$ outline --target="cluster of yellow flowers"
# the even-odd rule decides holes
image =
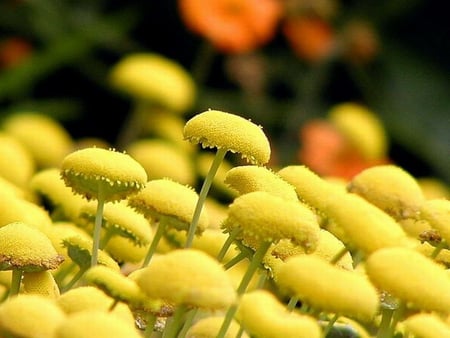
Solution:
[[[316,338],[337,335],[353,337],[404,337],[437,338],[450,337],[450,200],[444,196],[428,196],[419,181],[402,168],[392,164],[377,165],[362,171],[347,182],[319,176],[304,165],[294,164],[278,168],[268,167],[271,151],[269,140],[260,126],[238,115],[216,110],[205,110],[184,122],[180,114],[193,91],[191,85],[180,86],[183,80],[173,80],[186,96],[170,85],[171,75],[155,75],[150,66],[147,75],[134,82],[135,70],[127,72],[127,64],[122,64],[113,75],[114,83],[153,104],[137,105],[132,125],[140,125],[139,133],[134,135],[124,128],[122,151],[95,142],[75,141],[59,123],[43,115],[31,113],[13,115],[3,122],[0,137],[0,338],[201,337]],[[164,81],[182,99],[173,101],[154,81]],[[236,165],[227,158],[227,154],[237,157]],[[122,82],[120,71],[131,77]],[[141,84],[154,76],[150,85]],[[196,192],[197,179],[202,185]],[[146,61],[141,54],[136,61]]]

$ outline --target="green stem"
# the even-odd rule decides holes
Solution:
[[[104,249],[108,243],[110,239],[114,236],[114,231],[112,231],[110,230],[105,233],[103,237],[100,241],[99,246],[100,249]]]
[[[227,270],[229,269],[244,259],[248,257],[246,253],[245,252],[241,252],[238,254],[233,258],[229,261],[223,265],[224,269]]]
[[[77,281],[81,278],[87,269],[88,268],[80,268],[80,269],[67,284],[63,287],[61,289],[62,292],[65,292],[73,287]]]
[[[149,338],[152,337],[154,332],[153,333],[155,322],[156,324],[156,316],[152,314],[149,313],[146,318],[146,326],[144,332],[144,336],[145,338]]]
[[[97,265],[98,257],[99,244],[100,240],[100,235],[102,227],[103,216],[103,212],[105,201],[102,185],[99,183],[99,190],[97,198],[97,209],[95,218],[95,222],[93,234],[93,242],[91,260],[91,267]]]
[[[392,318],[394,311],[393,309],[383,307],[381,311],[381,321],[378,330],[376,338],[385,338],[389,337],[390,323],[391,325]]]
[[[344,246],[340,251],[336,253],[334,257],[330,260],[330,263],[334,265],[335,264],[348,252],[348,248]]]
[[[397,309],[394,311],[391,323],[390,322],[389,333],[389,337],[393,337],[395,332],[396,327],[398,323],[399,322],[400,322],[404,315],[405,309],[406,309],[406,305],[404,301],[400,301],[400,303]]]
[[[228,250],[235,239],[241,230],[241,228],[240,227],[236,227],[230,232],[228,237],[224,243],[218,255],[217,254],[217,259],[220,263],[223,260]]]
[[[62,285],[65,279],[77,266],[78,265],[74,262],[71,262],[71,263],[64,267],[59,269],[54,275],[54,278],[57,284],[60,286]]]
[[[192,220],[188,232],[185,247],[190,248],[192,244],[196,230],[200,217],[201,212],[215,175],[227,152],[227,150],[223,148],[218,148],[213,161],[206,177],[203,183],[196,206],[194,212]]]
[[[187,313],[186,318],[184,322],[184,324],[178,336],[181,337],[185,337],[187,332],[190,328],[198,311],[198,308],[195,308],[193,309]]]
[[[445,240],[441,240],[441,241],[434,249],[430,256],[430,258],[434,259],[438,256],[442,249],[444,249],[446,245],[446,241]]]
[[[322,333],[322,337],[325,338],[326,338],[332,327],[339,317],[338,313],[337,315],[336,313],[328,322],[324,329],[323,329]]]
[[[296,296],[292,296],[289,300],[288,304],[287,305],[287,310],[289,311],[293,311],[295,308],[299,300],[300,299]]]
[[[251,260],[246,272],[243,277],[237,291],[238,296],[240,296],[244,293],[248,286],[252,278],[259,267],[264,257],[268,250],[271,245],[271,242],[262,242],[258,248],[255,252],[252,260]],[[237,310],[237,304],[234,304],[228,309],[221,327],[217,336],[217,338],[223,338],[225,335],[232,321]]]
[[[147,267],[153,255],[156,251],[157,247],[164,232],[166,227],[164,220],[161,220],[158,225],[156,233],[155,233],[150,246],[147,252],[146,256],[142,265],[142,267]]]
[[[19,294],[20,288],[23,272],[22,270],[18,270],[14,269],[15,270],[12,270],[11,284],[8,297],[11,298],[11,297],[16,295]]]
[[[175,311],[175,312],[168,322],[164,330],[163,337],[164,338],[174,338],[178,337],[178,333],[183,323],[183,317],[187,309],[186,305],[179,305]]]

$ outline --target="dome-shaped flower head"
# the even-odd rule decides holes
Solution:
[[[361,172],[352,178],[348,185],[348,191],[359,195],[371,203],[383,210],[397,220],[414,217],[418,210],[419,206],[425,199],[420,186],[413,176],[399,166],[393,165],[378,165],[366,169]]]
[[[406,332],[418,338],[435,338],[450,337],[450,325],[443,320],[435,314],[427,313],[419,313],[411,316],[402,322]]]
[[[379,304],[377,291],[366,277],[354,271],[345,270],[341,268],[331,264],[322,258],[311,255],[297,255],[291,257],[286,260],[285,264],[279,267],[277,274],[277,283],[280,287],[298,298],[314,308],[321,310],[351,317],[365,321],[370,321],[376,314]]]
[[[360,250],[365,254],[369,254],[379,249],[386,247],[405,246],[409,244],[409,238],[403,229],[393,218],[383,211],[356,194],[349,193],[343,194],[337,199],[329,199],[324,210],[327,216],[343,229],[350,242],[350,245]]]
[[[255,191],[265,191],[290,201],[299,201],[296,192],[295,187],[293,186],[271,170],[262,166],[247,165],[245,166],[240,166],[230,169],[227,173],[225,179],[225,183],[235,190],[239,192],[240,195]]]
[[[204,252],[196,249],[188,248],[185,249],[177,249],[162,255],[156,256],[148,266],[143,268],[136,281],[141,288],[150,298],[161,299],[177,305],[187,305],[212,310],[224,310],[236,301],[236,293],[232,281],[220,263],[216,260]]]
[[[195,185],[195,175],[193,163],[187,152],[176,145],[172,142],[161,139],[140,139],[130,144],[126,149],[127,153],[139,162],[147,172],[148,180],[159,179],[166,177],[170,178],[182,184]]]
[[[195,99],[196,93],[195,83],[189,73],[179,64],[175,61],[158,54],[152,53],[134,53],[125,56],[116,64],[112,67],[110,74],[110,81],[112,86],[136,99],[150,102],[159,105],[177,113],[184,113],[191,107]]]
[[[208,40],[215,48],[226,53],[241,53],[250,51],[259,47],[268,42],[275,34],[278,23],[282,13],[282,6],[278,1],[270,0],[251,0],[247,1],[237,0],[205,0],[201,1],[191,0],[179,0],[178,3],[181,17],[188,28]]]
[[[18,187],[24,188],[33,174],[36,166],[34,159],[28,149],[17,139],[12,135],[7,134],[3,130],[0,134],[0,176]]]
[[[368,257],[365,264],[365,269],[370,279],[377,288],[387,292],[415,308],[417,308],[427,311],[440,311],[448,314],[450,310],[450,284],[448,275],[443,267],[431,259],[412,249],[399,247],[381,249],[375,252]]]
[[[46,337],[54,337],[54,333],[56,329],[65,319],[65,314],[59,307],[54,300],[48,298],[41,295],[27,294],[20,294],[0,304],[0,335],[7,337],[37,338]]]
[[[191,222],[198,199],[198,195],[193,188],[168,179],[159,179],[149,181],[143,190],[128,199],[128,203],[131,207],[145,215],[148,218],[159,223],[152,245],[149,250],[150,257],[146,257],[143,265],[147,265],[155,247],[166,227],[187,231]],[[197,229],[197,233],[201,233],[208,225],[209,220],[206,211],[202,211]]]
[[[63,160],[61,166],[61,176],[67,186],[71,187],[74,193],[82,195],[89,200],[93,198],[97,200],[97,210],[93,234],[92,265],[97,263],[97,253],[99,246],[103,208],[105,202],[122,200],[143,188],[147,180],[147,175],[144,168],[135,160],[127,154],[111,150],[92,147],[75,151],[66,156]]]
[[[212,316],[199,319],[196,323],[192,325],[186,333],[186,338],[216,338],[219,330],[221,326],[224,319],[222,316]],[[240,326],[236,321],[233,321],[224,337],[225,338],[235,338],[238,334]],[[244,331],[240,337],[245,338],[249,337]]]
[[[184,138],[194,143],[199,143],[205,148],[211,148],[224,149],[234,153],[238,153],[245,159],[252,164],[262,165],[269,161],[271,151],[269,142],[261,127],[246,119],[240,116],[233,114],[215,110],[209,110],[196,115],[186,122],[184,129]]]
[[[449,244],[450,242],[450,201],[446,199],[431,199],[427,200],[421,205],[419,210],[420,214],[419,218],[425,220],[429,223],[432,228],[438,231],[440,236]]]
[[[142,337],[134,327],[133,322],[127,323],[121,320],[117,320],[117,318],[114,314],[107,312],[91,310],[86,310],[88,311],[77,312],[66,317],[58,326],[53,337],[58,338],[88,338],[92,337],[103,338],[121,338],[125,337],[130,338],[140,338]]]
[[[23,286],[23,290],[25,294],[37,294],[53,299],[57,299],[60,295],[60,291],[52,272],[47,270],[42,271],[34,272],[24,272],[22,280]]]
[[[61,175],[66,185],[72,188],[73,192],[81,195],[88,199],[98,199],[100,195],[107,201],[115,201],[124,199],[133,193],[136,193],[144,187],[147,180],[147,174],[141,164],[127,154],[112,150],[93,147],[75,151],[67,155],[63,160],[61,164]]]
[[[303,338],[310,338],[321,337],[321,330],[317,321],[312,317],[293,312],[289,312],[286,308],[273,294],[266,290],[256,290],[246,293],[241,297],[236,315],[237,319],[243,328],[253,336],[257,337],[274,338],[290,337]]]
[[[263,191],[256,191],[239,196],[230,204],[228,216],[224,221],[222,226],[226,231],[230,232],[239,227],[241,230],[237,237],[238,240],[242,240],[244,244],[255,249],[263,242],[275,243],[282,239],[289,239],[294,243],[303,247],[307,253],[313,252],[317,246],[319,238],[319,227],[315,214],[306,206],[298,202],[288,201],[279,197]]]
[[[28,150],[34,159],[36,165],[40,168],[55,167],[59,166],[62,160],[73,148],[74,142],[67,130],[56,120],[44,114],[35,112],[24,112],[9,116],[3,123],[3,129],[9,134],[17,138]]]

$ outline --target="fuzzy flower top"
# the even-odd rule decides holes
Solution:
[[[261,127],[246,119],[240,116],[216,110],[208,110],[193,117],[186,122],[183,133],[184,138],[194,143],[199,143],[206,148],[212,148],[225,149],[235,153],[239,153],[242,157],[252,164],[264,164],[269,161],[271,151],[269,142]]]
[[[165,254],[154,257],[148,266],[142,269],[137,276],[137,283],[147,295],[151,298],[164,300],[174,304],[183,304],[211,310],[224,310],[236,301],[236,294],[233,282],[220,263],[204,252],[197,249],[178,249]]]
[[[64,259],[63,255],[59,255],[49,239],[45,234],[33,227],[21,222],[14,222],[0,228],[0,243],[2,243],[0,250],[0,270],[8,270],[39,271],[55,269],[61,264]]]
[[[70,186],[75,193],[82,195],[88,199],[97,198],[101,189],[106,201],[116,201],[126,198],[127,196],[140,190],[144,187],[147,180],[147,175],[143,166],[127,154],[112,150],[93,147],[79,150],[71,153],[64,158],[61,165],[61,175],[67,186]]]
[[[420,218],[426,220],[430,224],[433,229],[437,230],[442,238],[449,244],[450,242],[450,200],[446,199],[431,199],[426,201],[421,205],[420,210]]]
[[[223,228],[230,232],[237,227],[241,227],[241,232],[236,239],[240,239],[247,245],[254,248],[261,242],[277,242],[282,239],[289,239],[294,243],[303,247],[307,253],[315,250],[319,239],[319,228],[316,215],[306,206],[298,202],[288,201],[282,198],[263,191],[255,191],[237,197],[229,207],[228,217],[223,222]]]

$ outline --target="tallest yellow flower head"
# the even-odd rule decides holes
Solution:
[[[176,62],[158,54],[148,53],[137,53],[128,55],[118,62],[112,69],[110,75],[110,81],[113,87],[137,99],[155,103],[178,113],[182,113],[191,107],[195,99],[196,93],[195,83],[187,71],[180,65]]]

